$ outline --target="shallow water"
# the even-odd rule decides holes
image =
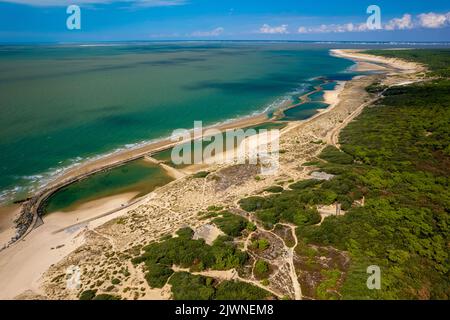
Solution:
[[[138,193],[136,197],[144,195],[149,193],[173,180],[157,165],[148,162],[144,160],[135,160],[119,167],[114,168],[107,171],[95,174],[85,179],[72,184],[60,190],[48,199],[45,208],[45,213],[49,213],[59,211],[70,211],[82,204],[97,199],[130,192],[134,192]]]
[[[304,120],[309,118],[315,115],[318,111],[318,109],[323,109],[327,107],[328,105],[324,103],[320,102],[308,102],[293,108],[284,111],[284,115],[286,115],[280,120],[287,121],[291,121]]]

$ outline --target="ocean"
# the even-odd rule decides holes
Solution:
[[[194,121],[200,121],[206,126],[274,109],[287,100],[294,100],[318,83],[318,76],[336,80],[349,79],[354,75],[350,69],[354,62],[330,56],[328,47],[297,43],[171,42],[167,43],[123,43],[107,45],[48,45],[0,46],[0,175],[0,202],[21,200],[64,170],[81,162],[142,143],[170,136],[173,130],[179,128],[192,129]],[[292,110],[287,115],[288,120],[314,115],[314,109],[323,107],[318,93],[304,110]],[[149,179],[151,175],[144,174],[142,179]],[[133,184],[140,184],[133,175]],[[125,190],[123,184],[116,189]]]

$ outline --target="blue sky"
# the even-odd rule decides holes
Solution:
[[[450,41],[450,1],[446,0],[334,0],[308,1],[300,0],[120,0],[0,0],[0,42],[48,42],[146,40],[215,40],[314,40],[337,41]],[[78,4],[81,9],[81,30],[68,30],[66,26],[67,15],[66,10],[69,4]],[[366,12],[368,6],[374,4],[381,8],[382,30],[367,30],[366,23],[368,16]]]

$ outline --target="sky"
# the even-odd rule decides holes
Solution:
[[[0,42],[6,43],[25,42],[81,42],[141,40],[157,41],[168,40],[302,40],[325,41],[450,41],[450,0],[323,0],[319,1],[303,0],[0,0]],[[78,5],[80,9],[80,29],[69,30],[66,24],[70,15],[67,11],[69,5]],[[380,9],[381,24],[376,29],[368,27],[367,20],[370,15],[366,11],[370,5],[377,5]]]

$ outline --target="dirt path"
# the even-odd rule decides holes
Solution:
[[[296,248],[298,244],[298,240],[297,236],[295,232],[295,226],[290,225],[286,224],[282,224],[280,225],[288,226],[290,229],[292,233],[293,237],[295,241],[295,245],[291,248],[288,248],[285,243],[285,245],[286,249],[287,247],[289,251],[288,261],[290,266],[290,274],[292,281],[294,289],[295,296],[295,300],[302,300],[303,296],[300,284],[298,280],[298,276],[295,269],[294,260],[295,248]]]
[[[280,225],[289,227],[291,231],[295,241],[295,245],[291,248],[287,246],[284,240],[278,235],[272,231],[264,231],[271,234],[281,240],[283,244],[283,249],[288,253],[285,257],[284,262],[288,263],[289,265],[291,282],[294,289],[294,296],[295,300],[302,300],[303,296],[302,295],[301,287],[298,280],[298,277],[295,270],[294,261],[293,263],[294,255],[294,251],[298,243],[297,237],[295,233],[295,227],[287,224],[279,223]]]
[[[116,246],[113,238],[112,237],[100,232],[95,229],[92,229],[91,231],[96,234],[108,240],[109,244],[110,243],[113,250],[114,251],[116,252],[117,251],[117,247]]]
[[[342,129],[346,127],[349,123],[359,115],[360,115],[364,108],[372,104],[380,98],[382,96],[377,96],[376,98],[372,99],[365,103],[360,106],[346,118],[343,122],[336,126],[327,134],[326,139],[327,144],[334,146],[339,149],[340,149],[340,145],[338,141],[339,139],[339,135]]]
[[[264,290],[269,292],[278,298],[282,298],[281,294],[263,285],[259,282],[255,280],[247,279],[240,277],[235,269],[227,270],[225,271],[211,270],[199,272],[190,272],[189,269],[180,268],[176,266],[172,266],[173,271],[178,272],[188,272],[192,274],[206,277],[210,277],[222,280],[223,281],[229,281],[236,280],[254,285]]]

